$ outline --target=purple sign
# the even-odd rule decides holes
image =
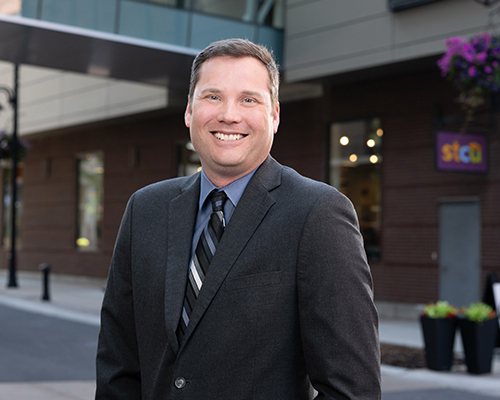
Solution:
[[[482,135],[477,135],[473,134],[438,131],[436,134],[436,165],[438,170],[447,171],[477,172],[486,173],[488,168],[487,155],[487,138]]]

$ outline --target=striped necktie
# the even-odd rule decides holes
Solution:
[[[227,197],[226,193],[222,191],[213,190],[208,197],[211,201],[213,210],[207,225],[201,234],[193,257],[190,264],[189,275],[183,306],[181,318],[177,334],[180,342],[185,333],[187,327],[189,323],[189,319],[195,303],[200,291],[209,266],[224,231],[225,223],[223,211],[223,207]]]

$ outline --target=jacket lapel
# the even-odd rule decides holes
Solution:
[[[186,181],[185,185],[181,187],[181,194],[170,202],[168,214],[168,240],[166,270],[165,297],[165,321],[168,339],[175,354],[177,354],[179,347],[176,334],[176,331],[181,313],[187,279],[188,267],[190,256],[190,247],[197,213],[200,187],[200,183],[199,173]]]
[[[190,321],[183,339],[183,344],[188,339],[213,299],[236,260],[275,201],[269,191],[280,185],[281,177],[281,166],[269,156],[257,171],[248,184],[234,212],[214,255],[195,306],[190,316]]]

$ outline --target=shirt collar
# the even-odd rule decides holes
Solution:
[[[199,203],[199,209],[200,211],[207,197],[212,190],[216,189],[220,190],[224,190],[229,199],[235,207],[239,201],[248,183],[252,177],[256,170],[256,169],[252,171],[248,174],[244,176],[222,188],[219,188],[212,183],[206,176],[202,167],[201,174],[200,194]]]

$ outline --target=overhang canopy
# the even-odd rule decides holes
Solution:
[[[167,86],[172,90],[187,91],[191,64],[198,51],[190,48],[124,36],[15,16],[0,15],[0,60],[86,74]]]

